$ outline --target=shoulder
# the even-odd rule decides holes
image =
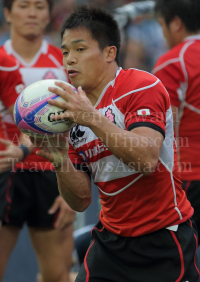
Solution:
[[[155,73],[167,67],[172,67],[178,63],[180,66],[180,63],[182,59],[184,53],[188,46],[188,42],[185,41],[177,45],[161,56],[157,61],[152,72],[152,73],[157,74]]]
[[[51,54],[54,56],[58,59],[62,60],[62,53],[61,49],[57,47],[50,44],[48,44],[48,55]]]
[[[8,72],[16,70],[19,68],[19,65],[15,59],[7,54],[6,53],[2,47],[0,49],[0,71]]]
[[[116,98],[122,96],[131,92],[131,93],[135,93],[140,92],[147,89],[155,87],[159,82],[160,82],[158,78],[151,74],[147,72],[141,70],[135,69],[128,69],[126,70],[122,70],[116,80]]]
[[[117,107],[124,107],[126,108],[131,106],[129,105],[139,105],[147,103],[152,104],[160,104],[169,106],[169,95],[162,83],[158,78],[151,74],[147,72],[134,69],[125,70],[121,77],[121,82],[119,81],[118,85],[115,92],[114,102],[115,102]]]

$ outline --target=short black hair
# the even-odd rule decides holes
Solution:
[[[10,12],[12,8],[12,6],[15,0],[2,0],[2,4],[4,8],[7,8]],[[54,2],[53,4],[53,0],[45,0],[48,2],[49,8],[50,13],[51,13],[53,6]]]
[[[115,60],[119,66],[119,57],[120,45],[121,41],[119,28],[117,23],[112,16],[112,15],[102,9],[87,5],[83,5],[76,8],[64,21],[61,28],[61,39],[63,37],[65,30],[69,30],[74,29],[81,27],[87,28],[91,34],[91,37],[98,42],[100,50],[102,50],[108,46],[116,46],[117,51]]]
[[[156,14],[160,15],[164,18],[167,25],[177,16],[180,18],[185,26],[186,30],[190,32],[197,32],[200,28],[200,0],[156,0],[155,9]]]

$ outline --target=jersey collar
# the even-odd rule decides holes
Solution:
[[[120,73],[122,69],[121,67],[119,68],[118,69],[116,73],[116,77],[106,85],[101,94],[99,98],[98,99],[98,100],[94,106],[95,109],[97,106],[98,106],[102,99],[105,93],[110,86],[114,87],[116,79]]]
[[[43,40],[40,48],[36,54],[35,55],[33,59],[30,63],[26,63],[20,55],[14,50],[12,46],[12,43],[11,38],[4,43],[4,48],[7,54],[12,55],[24,66],[28,67],[32,67],[37,61],[40,55],[43,54],[47,54],[48,48],[48,44],[46,40]]]
[[[184,41],[193,40],[200,40],[200,34],[195,35],[189,36],[184,39]]]

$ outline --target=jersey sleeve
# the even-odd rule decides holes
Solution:
[[[172,105],[176,107],[180,106],[180,95],[182,90],[184,90],[184,77],[183,73],[181,69],[180,62],[174,62],[176,63],[166,64],[168,65],[163,64],[160,66],[156,63],[155,67],[152,72],[153,72],[155,76],[159,78],[167,90],[170,96],[171,104]]]
[[[90,172],[87,165],[83,160],[76,150],[75,150],[71,144],[69,144],[69,146],[68,155],[72,163],[77,170],[80,170],[86,173],[91,177]]]
[[[125,114],[125,125],[127,130],[131,130],[138,127],[148,127],[153,129],[161,133],[165,138],[166,124],[166,113],[170,106],[170,99],[168,94],[161,82],[158,79],[158,83],[155,86],[133,93],[126,97],[126,100],[124,105],[125,109],[124,108]]]
[[[10,106],[14,105],[15,102],[18,96],[22,91],[24,88],[24,86],[21,75],[19,71],[18,66],[14,59],[8,56],[4,57],[3,62],[1,59],[0,72],[0,79],[1,99],[6,108],[10,107]]]

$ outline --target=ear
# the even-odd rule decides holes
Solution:
[[[183,23],[181,19],[177,16],[176,15],[172,21],[171,21],[170,25],[173,30],[173,31],[177,32],[181,31],[183,27]]]
[[[7,9],[9,8],[4,8],[4,16],[6,20],[6,22],[10,24],[11,22],[11,15],[9,14],[11,14],[9,10]]]
[[[104,50],[106,58],[106,60],[109,64],[110,63],[115,60],[117,52],[117,48],[114,46],[109,46],[104,49]]]

